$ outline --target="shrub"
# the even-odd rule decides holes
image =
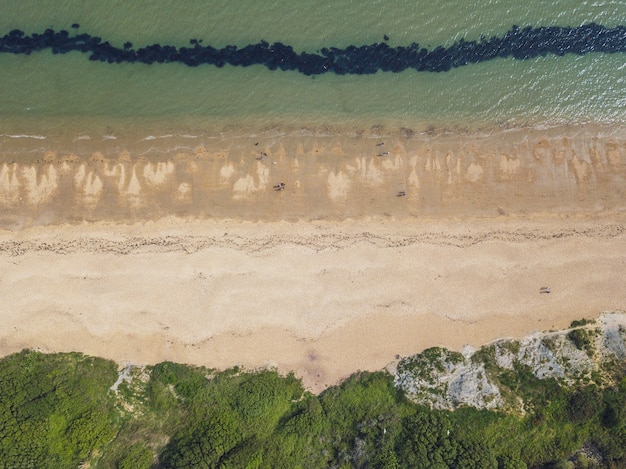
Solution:
[[[591,355],[592,353],[592,344],[591,340],[587,331],[583,329],[575,329],[570,331],[567,336],[578,349],[586,352]]]
[[[602,408],[602,398],[594,386],[589,386],[576,391],[572,394],[568,403],[568,410],[571,421],[578,424],[587,423],[592,419],[597,417]]]

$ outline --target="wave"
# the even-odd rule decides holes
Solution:
[[[0,137],[6,137],[14,139],[19,139],[24,138],[28,139],[43,140],[47,138],[46,136],[40,135],[19,134],[0,134]]]
[[[41,34],[26,35],[22,30],[13,30],[0,39],[0,53],[28,54],[50,48],[55,55],[78,51],[89,55],[89,60],[111,63],[180,63],[192,67],[207,64],[221,67],[225,65],[242,66],[262,65],[271,70],[296,71],[306,75],[315,75],[327,73],[346,74],[372,74],[379,71],[396,72],[412,69],[417,71],[442,72],[470,64],[480,63],[498,58],[510,58],[525,60],[548,55],[562,56],[566,54],[582,55],[593,52],[608,53],[626,52],[626,26],[621,25],[611,28],[593,23],[574,27],[552,26],[548,27],[514,26],[502,36],[482,37],[477,41],[461,40],[448,47],[439,46],[432,49],[422,48],[416,42],[406,46],[391,47],[385,42],[342,48],[323,48],[316,53],[302,52],[298,53],[290,46],[278,42],[270,44],[265,41],[240,47],[231,45],[219,49],[201,45],[202,40],[190,39],[191,47],[155,44],[136,49],[127,41],[121,49],[98,37],[84,33],[72,35],[67,30],[55,31],[49,28]],[[77,23],[72,28],[80,28]]]
[[[170,138],[174,137],[175,136],[171,134],[168,134],[159,136],[149,135],[143,138],[143,140],[148,141],[159,139]]]

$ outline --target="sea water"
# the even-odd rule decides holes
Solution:
[[[401,128],[490,128],[533,127],[588,124],[618,125],[626,121],[626,53],[548,56],[527,60],[499,59],[438,73],[407,70],[400,73],[380,72],[370,75],[304,75],[294,71],[269,70],[261,65],[245,67],[203,65],[192,68],[179,63],[154,64],[89,62],[88,55],[76,52],[59,55],[47,50],[26,55],[0,54],[0,133],[3,137],[65,135],[74,139],[139,133],[147,136],[224,131],[238,132],[305,127],[331,132],[379,126]],[[98,36],[119,48],[128,41],[136,48],[156,43],[187,47],[191,39],[203,40],[202,44],[216,47],[252,45],[262,40],[287,44],[297,51],[316,52],[325,47],[373,44],[385,40],[392,47],[419,43],[421,47],[448,46],[461,39],[472,40],[503,34],[513,26],[578,26],[594,22],[609,27],[626,24],[626,4],[621,0],[576,1],[566,0],[336,0],[328,3],[315,0],[266,1],[250,0],[122,0],[95,1],[87,0],[3,0],[0,18],[0,36],[18,28],[27,34],[41,33],[48,28]]]

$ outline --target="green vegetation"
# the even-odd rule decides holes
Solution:
[[[584,329],[574,329],[569,332],[567,336],[570,341],[580,350],[585,351],[589,356],[593,356],[594,351],[593,349],[592,340],[590,336],[590,332]]]
[[[86,357],[79,354],[45,355],[27,350],[0,360],[0,468],[53,468],[76,467],[113,438],[118,428],[118,419],[114,409],[114,397],[109,388],[117,378],[116,364],[102,359]]]
[[[593,459],[580,452],[581,448],[596,448],[604,458],[603,467],[626,467],[626,379],[616,381],[619,385],[603,388],[593,385],[568,390],[554,380],[538,380],[526,366],[500,372],[496,378],[528,403],[524,415],[463,407],[453,411],[436,411],[412,403],[394,386],[392,376],[386,373],[358,373],[318,396],[308,393],[293,375],[282,376],[272,371],[246,372],[236,369],[221,372],[167,362],[145,369],[127,369],[128,378],[111,391],[118,377],[115,363],[78,354],[45,355],[27,350],[0,360],[0,468],[76,468],[83,464],[94,469],[203,468],[310,468],[323,467],[396,468],[413,467],[496,468],[507,469],[565,467],[595,467]],[[435,367],[443,366],[444,357],[459,358],[442,349],[432,349],[427,353]],[[481,357],[489,364],[493,361],[493,347],[485,349]],[[411,366],[425,366],[425,362],[411,362]],[[491,373],[496,367],[486,366]]]
[[[594,324],[596,320],[583,318],[579,320],[575,320],[570,324],[570,328],[575,328],[593,324]]]

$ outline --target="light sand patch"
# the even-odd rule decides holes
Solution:
[[[85,164],[81,164],[78,169],[74,175],[74,183],[76,188],[79,189],[82,187],[85,178],[86,172]]]
[[[86,206],[93,207],[98,204],[102,193],[103,187],[103,183],[99,176],[92,171],[90,171],[86,177],[85,183],[82,189],[84,195],[83,202]]]
[[[19,200],[19,189],[20,185],[17,176],[17,164],[15,163],[8,165],[5,162],[0,168],[0,203],[7,205],[16,204]]]
[[[418,156],[414,155],[409,159],[409,163],[411,170],[407,179],[408,185],[418,190],[420,186],[419,178],[416,169],[418,160]]]
[[[351,183],[349,178],[340,170],[336,175],[332,170],[329,174],[328,179],[327,189],[329,198],[334,201],[338,201],[345,200],[347,196],[350,189]]]
[[[256,185],[252,176],[248,174],[244,177],[239,178],[234,184],[232,189],[234,199],[238,199],[247,198],[251,196],[257,189]]]
[[[127,194],[134,196],[138,196],[141,191],[141,186],[138,180],[136,173],[136,165],[134,165],[132,170],[132,174],[130,179],[129,184],[126,190]]]
[[[408,184],[412,187],[416,189],[420,188],[419,178],[416,172],[415,168],[413,168],[410,173],[407,179]]]
[[[512,178],[519,172],[521,164],[519,158],[513,158],[507,154],[500,154],[500,169],[502,177],[510,179]]]
[[[86,196],[96,199],[102,191],[103,187],[103,183],[99,176],[92,171],[87,174],[85,185],[83,189]]]
[[[572,158],[572,163],[576,179],[580,182],[587,180],[590,175],[590,165],[585,161],[581,161],[576,157]]]
[[[478,164],[473,162],[468,167],[466,173],[466,179],[473,183],[476,183],[482,180],[484,172],[482,166]]]
[[[401,157],[399,156],[395,156],[395,157],[383,160],[382,165],[383,169],[387,170],[388,171],[395,171],[399,170],[402,166],[403,162]]]
[[[107,177],[119,177],[120,173],[120,164],[114,164],[110,162],[108,162],[104,165],[103,170],[103,175]]]
[[[268,166],[259,161],[256,166],[256,172],[257,180],[255,181],[254,177],[249,174],[238,179],[233,186],[233,197],[236,199],[250,198],[256,192],[265,190],[268,186],[270,170]]]
[[[606,152],[608,161],[610,165],[615,166],[619,166],[623,164],[623,162],[620,150],[619,145],[611,142],[606,145]]]
[[[362,182],[367,185],[372,186],[380,186],[384,181],[382,172],[378,166],[377,162],[375,159],[367,157],[363,157],[357,160],[357,168],[360,172],[359,176]]]
[[[73,167],[69,162],[65,161],[62,161],[59,167],[62,174],[67,174],[73,171]]]
[[[99,176],[93,171],[86,173],[86,169],[84,164],[82,164],[74,175],[74,182],[76,190],[76,193],[79,203],[92,207],[98,204],[103,188],[103,183]]]
[[[429,154],[426,160],[425,166],[424,168],[426,172],[434,172],[436,173],[441,172],[441,164],[439,158],[436,156]]]
[[[125,166],[121,165],[120,177],[118,181],[118,186],[120,189],[120,194],[124,196],[131,207],[139,207],[142,203],[142,196],[141,198],[142,187],[136,173],[136,164],[132,166],[131,175],[127,186],[125,188],[126,174]]]
[[[45,202],[53,195],[57,188],[58,180],[57,171],[51,163],[42,168],[42,170],[39,174],[36,166],[22,167],[22,177],[24,181],[24,186],[26,190],[27,200],[31,205],[37,205]]]
[[[255,189],[261,191],[266,189],[268,185],[270,171],[268,166],[260,162],[257,162],[257,172],[258,182]]]
[[[126,182],[126,168],[124,164],[120,163],[117,165],[118,173],[118,179],[117,184],[118,192],[122,194],[125,190]]]
[[[286,150],[283,144],[281,142],[277,147],[274,153],[275,160],[276,159],[280,161],[283,160],[286,156]]]
[[[165,161],[167,162],[149,163],[146,164],[143,169],[143,173],[144,177],[148,183],[157,186],[161,185],[165,183],[169,176],[173,174],[175,168],[173,162],[169,161]]]
[[[180,202],[191,202],[192,196],[192,187],[190,183],[181,183],[178,187],[176,197],[177,195],[177,200]]]
[[[335,142],[331,149],[330,149],[329,153],[336,156],[341,156],[345,155],[345,153],[342,146],[339,142]]]
[[[230,180],[230,179],[235,172],[234,166],[232,163],[228,163],[220,168],[220,180],[222,184],[228,184]]]
[[[461,174],[461,158],[455,156],[452,152],[448,152],[445,158],[448,175],[448,185],[453,185]]]

